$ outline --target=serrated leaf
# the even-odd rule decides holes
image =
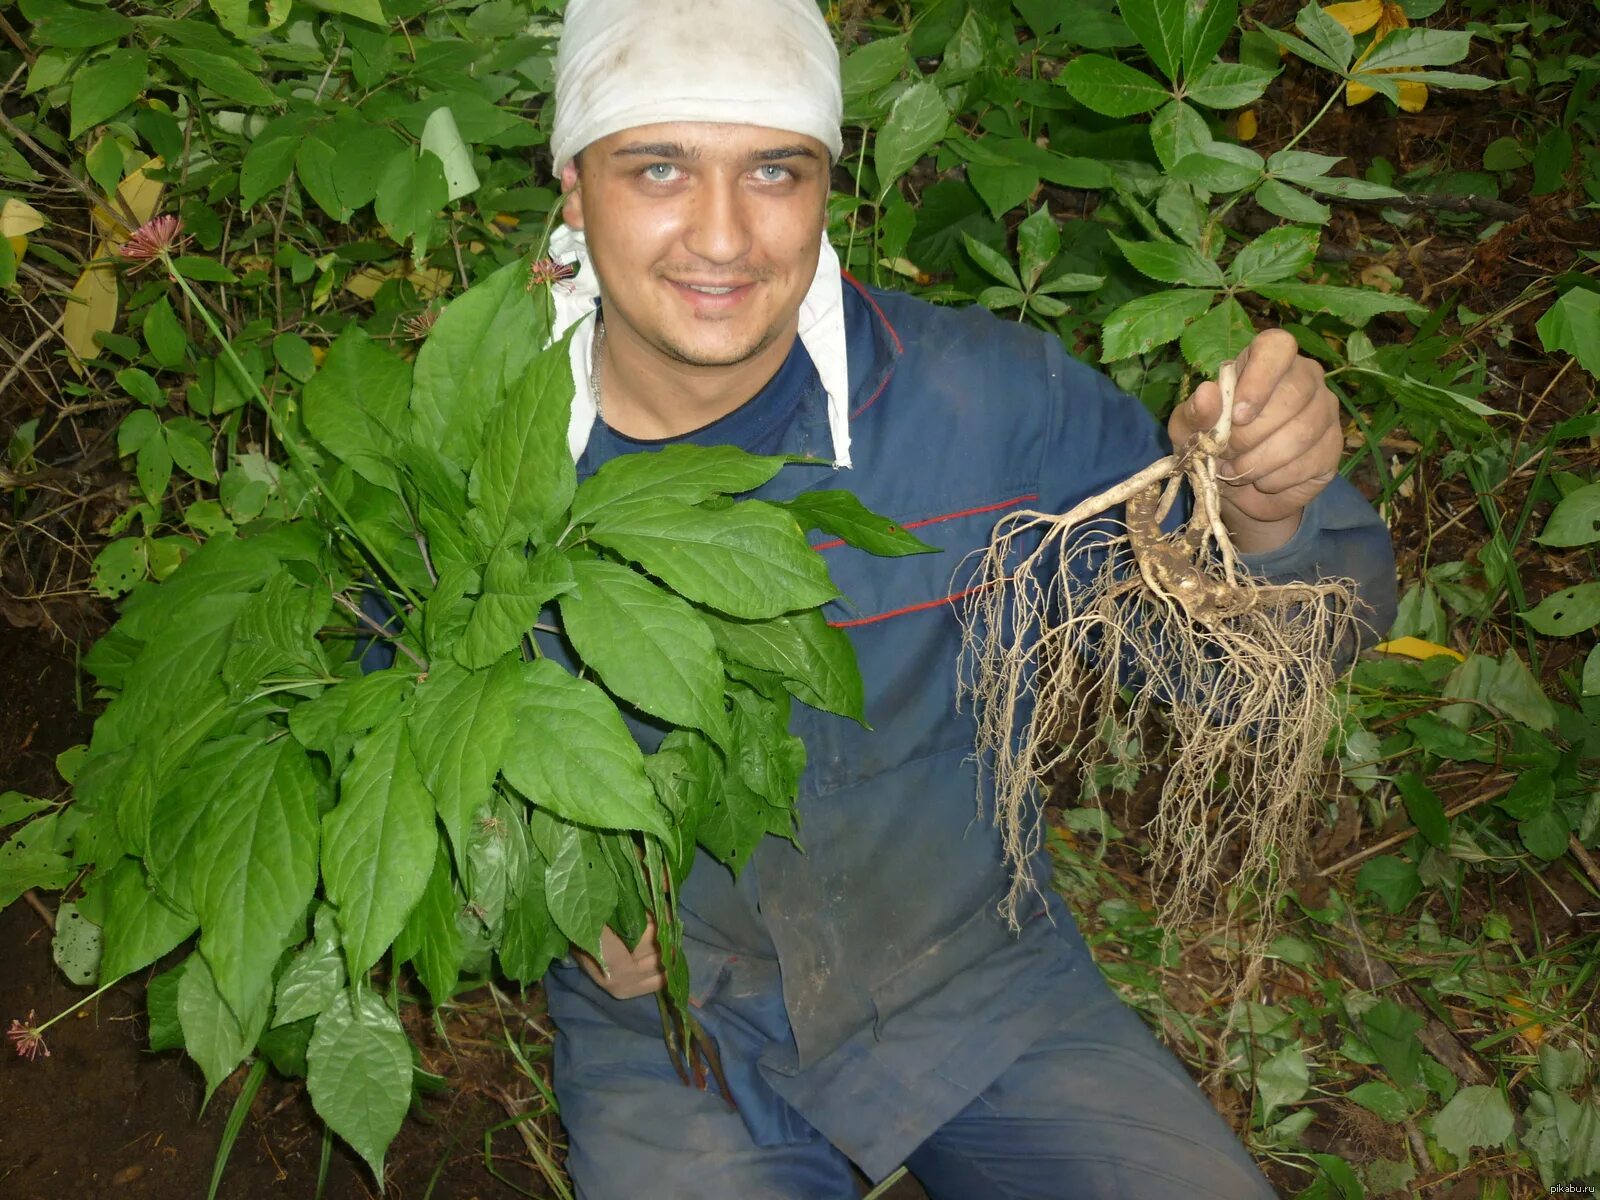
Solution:
[[[514,729],[513,705],[520,689],[520,667],[515,660],[505,658],[486,671],[466,672],[448,663],[436,665],[418,689],[408,722],[415,758],[454,848],[457,863],[464,871],[469,822],[488,803],[506,745]]]
[[[201,926],[200,948],[213,973],[218,990],[244,1026],[247,1017],[270,998],[272,973],[282,952],[296,939],[298,928],[315,889],[317,877],[317,813],[322,787],[302,749],[290,739],[258,744],[229,774],[227,791],[214,795],[195,843],[192,901]]]
[[[1212,109],[1225,110],[1240,108],[1257,100],[1276,77],[1277,72],[1243,64],[1214,62],[1185,84],[1185,94],[1188,99]]]
[[[1499,1148],[1510,1137],[1514,1124],[1513,1114],[1499,1087],[1475,1085],[1461,1088],[1432,1120],[1432,1133],[1442,1147],[1463,1164],[1467,1163],[1472,1147]]]
[[[565,514],[575,495],[576,473],[566,438],[574,390],[568,353],[569,334],[539,355],[507,393],[486,424],[484,450],[473,466],[469,480],[469,497],[482,517],[483,527],[496,544],[514,544],[545,530]]]
[[[503,974],[525,985],[537,981],[554,960],[567,952],[568,940],[554,921],[546,899],[546,870],[541,859],[529,876],[522,891],[508,907],[501,943],[497,951]]]
[[[603,518],[607,506],[642,504],[664,499],[692,506],[718,495],[738,495],[756,489],[775,477],[788,460],[785,456],[756,456],[731,446],[702,446],[676,443],[656,452],[629,454],[611,459],[578,487],[571,506],[571,521],[576,525]]]
[[[294,167],[295,157],[309,119],[304,112],[293,112],[268,123],[251,142],[241,162],[239,174],[240,201],[245,208],[249,208],[271,193],[278,191],[288,180]]]
[[[721,746],[727,744],[729,733],[723,702],[723,671],[711,633],[689,605],[631,569],[601,560],[583,560],[571,564],[577,589],[559,597],[563,629],[584,663],[609,690],[643,711],[675,725],[699,729]]]
[[[1170,173],[1184,158],[1201,151],[1214,144],[1204,118],[1196,109],[1181,101],[1175,101],[1159,110],[1151,120],[1149,130],[1152,145],[1163,168]]]
[[[1574,287],[1562,294],[1535,325],[1544,349],[1548,351],[1564,351],[1578,360],[1579,364],[1593,376],[1600,378],[1600,292]]]
[[[1315,230],[1292,226],[1283,226],[1263,234],[1244,246],[1234,258],[1228,269],[1228,281],[1240,287],[1251,288],[1292,278],[1311,265],[1315,257],[1320,237]]]
[[[1021,290],[1022,285],[1013,267],[1003,254],[963,232],[962,238],[969,254],[978,265],[995,278],[1015,289]]]
[[[556,852],[549,862],[544,875],[545,898],[552,919],[565,937],[599,959],[600,932],[617,905],[617,883],[597,834],[564,823],[557,834]]]
[[[922,541],[900,525],[868,509],[852,493],[841,490],[817,490],[804,492],[790,500],[778,503],[795,517],[803,529],[817,529],[852,546],[878,556],[896,557],[914,554],[939,552],[940,548]]]
[[[184,1049],[184,1040],[178,1012],[178,990],[185,963],[180,964],[152,978],[146,988],[146,1009],[148,1021],[147,1048],[153,1053],[171,1049]]]
[[[1396,312],[1420,316],[1425,315],[1426,309],[1403,295],[1387,295],[1373,290],[1325,285],[1293,283],[1274,283],[1254,287],[1254,291],[1266,298],[1291,305],[1305,312],[1328,312],[1354,325],[1361,325],[1379,313]]]
[[[310,1017],[315,1017],[328,1009],[345,987],[346,977],[337,924],[332,910],[320,905],[316,913],[314,938],[291,958],[276,982],[272,1027],[276,1028]]]
[[[1176,80],[1182,67],[1185,42],[1187,0],[1124,0],[1119,6],[1120,14],[1159,70],[1170,79]]]
[[[1324,9],[1315,4],[1307,4],[1297,14],[1295,24],[1300,31],[1329,61],[1333,70],[1342,74],[1349,69],[1354,53],[1354,40],[1349,31]]]
[[[1214,375],[1222,362],[1235,360],[1254,338],[1256,331],[1248,315],[1238,301],[1231,296],[1186,327],[1180,339],[1180,347],[1186,361],[1208,375]]]
[[[194,952],[185,960],[177,987],[177,1013],[185,1051],[200,1065],[206,1080],[205,1103],[252,1049],[266,1025],[270,992],[263,992],[241,1019],[224,999],[203,954]]]
[[[325,893],[337,909],[350,978],[359,980],[391,945],[424,889],[433,866],[438,837],[433,802],[414,759],[402,719],[397,715],[379,726],[356,746],[352,761],[339,780],[339,801],[323,822],[322,867]]]
[[[470,668],[486,668],[518,648],[524,635],[530,632],[543,606],[554,597],[570,591],[575,585],[570,564],[548,545],[530,559],[520,548],[505,546],[492,555],[484,572],[482,593],[472,607],[468,621],[453,652],[458,662]]]
[[[399,494],[400,486],[394,463],[395,451],[404,430],[412,372],[408,363],[374,341],[357,326],[351,326],[330,348],[322,366],[304,387],[301,410],[307,427],[325,448],[370,482]]]
[[[1391,855],[1381,855],[1366,862],[1357,875],[1357,890],[1369,892],[1376,896],[1390,914],[1400,913],[1421,893],[1422,883],[1414,864]]]
[[[1255,193],[1256,202],[1268,212],[1288,220],[1302,223],[1325,224],[1331,219],[1331,210],[1303,192],[1276,179],[1268,179],[1262,183]]]
[[[817,708],[854,719],[865,725],[863,686],[851,644],[845,631],[831,627],[819,609],[751,623],[702,613],[725,657],[782,676],[786,689],[798,699]]]
[[[1059,254],[1061,245],[1060,228],[1046,205],[1042,205],[1019,224],[1017,231],[1020,273],[1027,288],[1034,288],[1044,271]]]
[[[398,709],[416,683],[417,672],[398,667],[372,672],[329,688],[314,699],[294,706],[287,717],[290,731],[301,744],[330,756],[341,735],[364,734]]]
[[[457,920],[461,907],[453,882],[449,852],[441,842],[437,849],[432,870],[422,896],[410,914],[395,949],[396,961],[411,960],[435,1008],[449,1000],[456,987],[462,962],[462,943]]]
[[[1264,163],[1259,155],[1245,147],[1215,141],[1181,158],[1170,170],[1171,177],[1215,193],[1239,191],[1255,183],[1262,174]]]
[[[897,180],[945,135],[950,121],[950,115],[942,90],[931,81],[923,80],[912,85],[896,99],[883,126],[877,133],[874,145],[874,160],[880,194],[886,193]]]
[[[1109,117],[1121,118],[1153,111],[1171,98],[1165,85],[1142,72],[1110,57],[1097,54],[1082,54],[1070,61],[1057,76],[1057,81],[1080,103],[1093,111]]]
[[[600,514],[589,532],[591,539],[644,568],[686,599],[744,619],[758,619],[817,606],[838,595],[820,556],[809,547],[793,517],[781,509],[756,501],[745,501],[715,512],[666,501],[646,506],[632,506]]]
[[[1183,63],[1185,76],[1193,76],[1208,64],[1215,57],[1234,30],[1238,12],[1237,0],[1191,0],[1184,8]]]
[[[1141,273],[1160,282],[1205,287],[1220,287],[1224,281],[1222,271],[1213,259],[1188,246],[1170,242],[1130,242],[1113,234],[1112,238],[1130,264]]]
[[[1207,311],[1215,294],[1211,290],[1175,289],[1144,296],[1121,306],[1108,317],[1102,329],[1102,362],[1111,362],[1148,352],[1177,338],[1187,324]]]
[[[1375,1081],[1369,1081],[1350,1090],[1346,1095],[1348,1099],[1380,1117],[1388,1123],[1396,1124],[1406,1119],[1411,1107],[1399,1090],[1390,1085]]]
[[[1255,1084],[1265,1120],[1276,1109],[1299,1101],[1309,1088],[1309,1072],[1303,1050],[1296,1044],[1285,1047],[1262,1063],[1256,1074]]]
[[[643,769],[643,757],[615,705],[596,684],[576,678],[546,658],[522,666],[513,710],[517,737],[507,744],[501,766],[506,780],[533,803],[567,820],[602,829],[638,830],[666,837],[666,821]]]
[[[104,943],[99,965],[99,982],[107,983],[148,966],[183,942],[198,926],[194,917],[176,909],[161,898],[152,885],[142,864],[132,858],[124,858],[115,865],[106,877],[103,927]]]
[[[383,1160],[388,1146],[400,1127],[411,1102],[413,1069],[410,1043],[397,1017],[374,992],[352,988],[318,1017],[307,1051],[307,1088],[318,1115],[368,1163],[378,1181],[383,1180]]]

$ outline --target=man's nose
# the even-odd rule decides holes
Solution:
[[[685,239],[686,248],[698,257],[712,263],[726,265],[739,261],[751,250],[751,228],[746,202],[736,179],[710,178],[697,190],[692,218]]]

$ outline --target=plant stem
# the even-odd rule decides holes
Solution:
[[[326,489],[306,459],[302,448],[278,413],[247,370],[203,300],[176,268],[168,251],[163,250],[161,257],[171,279],[176,282],[221,346],[223,355],[252,393],[267,415],[274,432],[288,453],[292,466],[312,493],[324,498],[338,515],[352,536],[356,536],[356,523],[336,496]],[[379,550],[362,540],[361,547],[414,608],[420,608],[422,602],[406,585]]]
[[[1311,131],[1325,116],[1339,97],[1343,84],[1341,83],[1340,87],[1336,88],[1322,107],[1315,115],[1278,153],[1283,153],[1289,151]]]
[[[120,981],[120,976],[103,984],[88,996],[73,1003],[56,1015],[43,1023],[31,1028],[31,1032],[36,1035],[41,1035],[50,1027],[71,1013],[75,1012],[96,999]]]

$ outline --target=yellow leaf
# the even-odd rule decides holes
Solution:
[[[1236,120],[1236,137],[1241,142],[1248,142],[1254,139],[1258,131],[1258,119],[1253,109],[1248,109],[1240,112]]]
[[[1426,105],[1428,94],[1427,86],[1419,81],[1399,81],[1397,85],[1399,93],[1399,107],[1404,111],[1412,113],[1420,112]]]
[[[311,354],[314,363],[317,367],[321,367],[327,355],[327,346],[316,344],[311,344]]]
[[[39,212],[22,200],[12,198],[6,200],[0,207],[0,235],[12,239],[24,239],[29,234],[43,227],[46,221]]]
[[[1423,661],[1439,655],[1445,655],[1464,662],[1464,656],[1454,649],[1411,636],[1407,636],[1380,643],[1374,648],[1380,652],[1408,657]]]
[[[405,278],[415,287],[419,295],[430,298],[437,295],[448,287],[452,281],[450,273],[439,268],[424,267],[412,270]]]
[[[118,309],[118,294],[115,268],[110,261],[102,261],[86,267],[73,287],[63,318],[62,333],[70,352],[69,362],[80,375],[85,372],[84,361],[100,353],[94,334],[111,331],[115,326]],[[97,249],[95,259],[104,259],[113,252],[109,244],[103,242]]]
[[[1354,0],[1354,2],[1334,4],[1325,8],[1324,12],[1336,21],[1352,34],[1362,34],[1377,24],[1384,11],[1382,0]]]
[[[1346,95],[1347,105],[1352,106],[1362,103],[1372,98],[1376,93],[1373,89],[1364,84],[1353,81],[1347,82]]]
[[[1532,1050],[1537,1051],[1544,1037],[1545,1030],[1530,1002],[1514,995],[1507,995],[1504,1001],[1516,1019],[1511,1026],[1525,1041]]]
[[[163,183],[150,178],[147,172],[158,171],[164,167],[164,162],[159,156],[148,160],[125,177],[117,189],[118,213],[120,217],[129,221],[136,228],[148,221],[155,215],[164,187]],[[128,236],[120,220],[105,207],[97,205],[92,212],[102,234],[118,246]]]

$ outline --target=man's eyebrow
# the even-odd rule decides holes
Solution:
[[[678,143],[631,143],[612,151],[614,157],[642,157],[658,159],[693,160],[699,157],[699,151],[693,151]]]
[[[774,162],[797,158],[803,158],[815,160],[819,158],[816,152],[807,146],[795,144],[757,151],[751,155],[751,161],[760,162]]]

